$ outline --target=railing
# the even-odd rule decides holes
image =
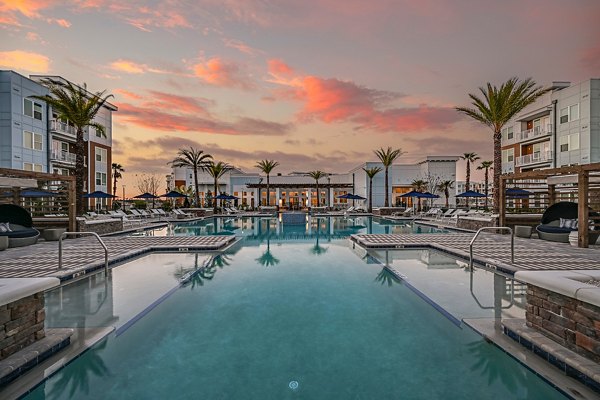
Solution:
[[[51,160],[67,162],[71,163],[75,163],[76,161],[76,154],[65,151],[60,151],[52,150],[51,155]]]
[[[515,164],[514,162],[503,162],[502,165],[502,173],[512,173],[514,172]]]
[[[50,126],[51,130],[56,132],[63,133],[71,135],[76,135],[76,130],[73,126],[69,125],[65,122],[58,120],[51,120]]]
[[[65,237],[70,236],[75,236],[79,235],[84,236],[94,236],[100,243],[104,249],[105,255],[105,264],[104,266],[105,270],[105,274],[108,275],[108,249],[103,241],[97,233],[93,232],[63,232],[59,239],[59,250],[58,269],[62,269],[62,242]]]
[[[516,137],[518,142],[529,140],[548,135],[552,133],[552,124],[548,124],[545,126],[540,126],[536,127],[523,131],[519,132]]]
[[[546,151],[544,152],[538,152],[518,157],[515,158],[515,166],[520,166],[537,163],[544,162],[548,162],[552,161],[552,151]]]
[[[473,245],[480,233],[485,230],[503,230],[511,232],[511,263],[514,264],[514,233],[511,227],[484,227],[479,229],[471,240],[469,246],[469,253],[470,257],[469,262],[469,267],[472,271],[473,267]]]

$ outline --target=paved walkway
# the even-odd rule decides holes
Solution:
[[[58,270],[58,242],[42,242],[38,244],[25,247],[8,249],[0,253],[0,278],[27,277],[57,277],[61,279],[68,279],[82,273],[89,272],[104,266],[104,251],[99,242],[93,237],[78,238],[63,241],[63,268]],[[102,238],[109,251],[109,263],[115,263],[153,251],[212,251],[224,248],[235,240],[235,236],[194,236],[186,237],[182,236],[164,237],[106,237]]]
[[[552,242],[536,239],[529,239],[515,238],[515,263],[511,264],[510,243],[510,236],[497,234],[481,233],[474,245],[474,257],[476,262],[505,270],[510,273],[520,270],[563,270],[586,269],[600,269],[600,246],[592,246],[587,249],[574,247],[569,244]],[[384,234],[364,234],[352,235],[351,239],[363,247],[368,248],[428,247],[434,248],[455,254],[468,259],[469,253],[469,245],[474,233],[457,233],[455,234]]]

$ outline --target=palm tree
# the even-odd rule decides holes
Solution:
[[[426,191],[427,186],[427,182],[424,180],[420,179],[416,179],[412,181],[411,185],[413,189],[417,192],[422,192]],[[421,199],[419,196],[417,199],[418,202],[418,206],[417,211],[421,211]]]
[[[449,199],[450,195],[449,190],[453,187],[454,183],[454,181],[450,180],[446,180],[439,183],[437,188],[444,193],[445,199],[445,207],[448,208],[449,206]]]
[[[113,195],[117,196],[116,195],[117,187],[117,180],[121,178],[122,178],[122,176],[121,172],[125,172],[125,171],[121,164],[116,163],[112,163],[111,168],[112,168],[113,178]]]
[[[192,169],[194,178],[195,202],[196,207],[200,207],[198,177],[198,169],[206,171],[212,156],[209,154],[205,154],[204,151],[191,147],[188,149],[179,149],[177,156],[174,160],[169,163],[174,167],[181,168],[183,167]]]
[[[369,168],[363,168],[369,178],[369,193],[368,212],[372,214],[372,195],[373,179],[377,173],[378,173],[383,169],[380,167],[373,167]]]
[[[483,100],[474,94],[469,94],[474,108],[457,107],[456,110],[463,113],[489,127],[493,130],[494,152],[493,160],[495,165],[493,179],[494,195],[494,212],[499,212],[499,193],[502,157],[501,148],[501,132],[503,127],[518,113],[550,90],[537,86],[535,81],[530,78],[521,81],[514,76],[498,88],[488,83],[486,88],[480,87],[479,89],[483,96]]]
[[[218,180],[227,172],[233,168],[230,165],[221,161],[216,163],[211,160],[207,165],[206,170],[210,176],[214,178],[214,191],[215,195],[213,205],[215,214],[217,211],[217,200],[216,198],[218,194]]]
[[[393,163],[402,153],[401,149],[393,149],[389,146],[386,150],[382,148],[378,150],[374,151],[377,156],[382,163],[385,169],[385,199],[384,206],[389,208],[389,178],[388,180],[389,172],[389,168]]]
[[[489,173],[489,169],[493,169],[493,161],[482,161],[480,165],[476,168],[479,170],[485,170],[485,188],[484,186],[485,194],[485,207],[487,210],[488,206],[488,193]]]
[[[90,93],[86,90],[85,82],[82,87],[69,82],[61,83],[51,80],[45,80],[44,83],[49,87],[49,95],[31,97],[42,100],[52,107],[53,111],[57,114],[57,119],[67,120],[74,125],[76,132],[75,155],[76,153],[75,174],[76,204],[76,215],[82,215],[84,210],[83,195],[84,184],[86,180],[87,170],[85,166],[85,158],[87,154],[87,146],[84,137],[84,129],[92,127],[103,136],[106,136],[105,130],[105,126],[93,121],[96,115],[112,95],[105,95],[105,91]]]
[[[466,160],[466,172],[465,191],[469,191],[470,189],[470,164],[480,159],[480,158],[476,153],[472,152],[467,152],[469,153],[464,153],[463,156],[460,156],[461,159]],[[467,207],[469,203],[469,198],[467,197],[465,199]]]
[[[267,182],[267,197],[266,202],[268,207],[270,204],[270,172],[280,164],[277,161],[265,159],[258,162],[255,166],[261,170],[262,172],[266,174]],[[259,197],[259,204],[261,203],[261,199]]]
[[[318,170],[316,170],[308,173],[308,175],[316,181],[317,201],[317,207],[320,206],[320,198],[319,179],[320,179],[328,175],[322,171]]]

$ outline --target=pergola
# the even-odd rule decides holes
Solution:
[[[316,183],[311,183],[270,183],[269,186],[270,189],[300,189],[317,188]],[[350,183],[319,183],[319,189],[338,188],[352,188],[354,184]],[[267,183],[249,183],[245,185],[249,188],[266,189],[267,187]]]
[[[28,209],[33,217],[40,216],[47,214],[54,214],[59,210],[67,211],[69,231],[76,231],[76,213],[75,204],[76,200],[75,191],[75,177],[62,175],[12,169],[0,168],[0,191],[6,191],[6,195],[1,198],[3,202],[9,202],[13,204],[21,205]],[[22,198],[21,193],[22,189],[27,187],[44,188],[55,194],[50,203],[41,203],[35,200],[30,200],[29,204]]]
[[[589,226],[589,209],[596,211],[600,210],[600,163],[570,166],[558,168],[535,170],[502,175],[499,189],[500,193],[499,226],[506,226],[507,202],[506,187],[516,187],[533,192],[533,206],[529,207],[531,200],[526,200],[528,210],[533,208],[542,211],[549,206],[560,201],[573,201],[578,203],[578,214],[579,226]],[[578,234],[578,241],[579,247],[589,247],[588,229],[579,229]]]

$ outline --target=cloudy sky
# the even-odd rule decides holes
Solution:
[[[167,163],[180,147],[201,147],[216,158],[253,172],[256,161],[267,158],[281,162],[278,172],[321,170],[341,173],[361,162],[374,159],[373,150],[385,146],[400,147],[405,153],[399,161],[410,163],[429,155],[456,155],[473,151],[490,160],[492,151],[491,132],[463,118],[452,107],[467,104],[468,94],[487,82],[500,83],[513,76],[531,77],[544,86],[557,79],[575,82],[600,76],[600,1],[596,0],[405,0],[304,0],[218,0],[184,1],[93,0],[53,1],[0,0],[0,69],[13,69],[22,74],[57,74],[77,83],[86,83],[91,90],[107,90],[120,110],[113,115],[114,159],[127,170],[125,183],[133,183],[137,173],[168,173]],[[459,179],[464,167],[459,163]]]

